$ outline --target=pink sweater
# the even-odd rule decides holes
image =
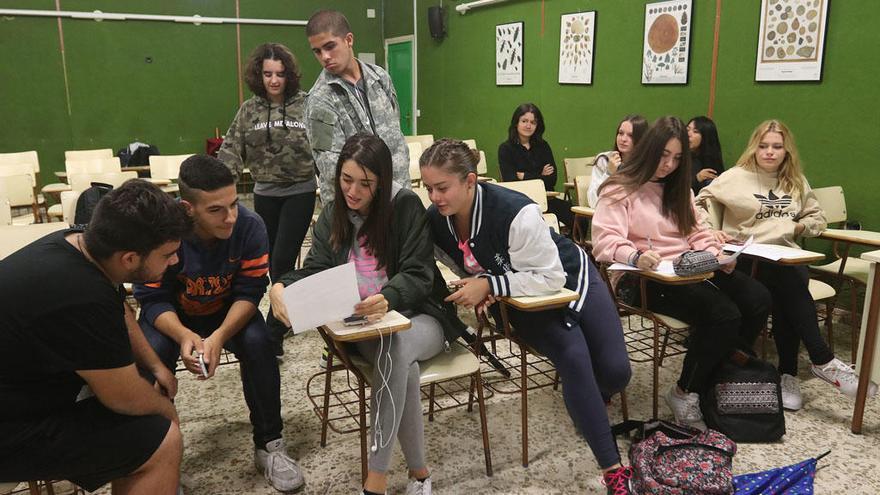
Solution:
[[[682,237],[672,219],[663,216],[662,211],[663,184],[648,182],[626,197],[622,187],[614,186],[603,189],[592,220],[593,253],[598,261],[627,263],[634,252],[638,250],[646,251],[652,249],[665,259],[673,258],[688,250],[705,250],[717,255],[722,247],[714,238],[708,228],[697,226],[689,236]]]

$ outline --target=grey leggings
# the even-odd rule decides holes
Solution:
[[[411,469],[426,468],[422,409],[420,390],[420,372],[419,361],[427,360],[443,351],[445,342],[443,331],[437,320],[429,316],[420,314],[411,318],[412,328],[393,334],[392,338],[383,337],[382,358],[377,360],[380,347],[379,338],[356,343],[358,352],[373,363],[372,390],[369,447],[374,445],[378,448],[370,453],[369,471],[384,472],[388,470],[395,437],[399,440],[407,465]],[[384,388],[379,369],[386,371],[387,388]],[[381,402],[377,408],[377,400],[380,396]],[[391,366],[386,364],[390,356]],[[379,429],[377,429],[377,411]],[[376,434],[381,428],[381,435]]]

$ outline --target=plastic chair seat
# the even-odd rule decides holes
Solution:
[[[863,284],[867,284],[869,272],[870,263],[857,257],[848,257],[844,268],[843,275],[849,277],[853,278],[859,281]],[[835,276],[839,273],[841,260],[839,259],[830,263],[822,265],[809,267],[813,270]]]
[[[477,357],[467,349],[458,343],[453,343],[448,352],[443,352],[425,361],[420,362],[420,385],[425,386],[430,384],[471,375],[479,369],[480,363]],[[353,352],[350,356],[352,362],[363,375],[368,384],[372,387],[373,364],[363,357]]]
[[[830,285],[824,282],[810,278],[809,283],[809,291],[814,301],[818,301],[834,297],[836,293],[835,289]]]
[[[663,324],[673,330],[682,330],[686,329],[690,327],[690,325],[682,321],[670,316],[657,313],[653,313]]]

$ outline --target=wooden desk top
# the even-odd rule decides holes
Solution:
[[[36,224],[0,226],[0,260],[17,251],[23,247],[53,232],[64,229],[69,228],[69,224],[62,222],[53,222]]]
[[[595,212],[593,208],[581,206],[572,206],[571,209],[572,213],[578,216],[593,217]]]
[[[577,292],[570,290],[566,288],[562,288],[559,292],[552,294],[541,296],[527,296],[505,297],[499,298],[504,302],[509,304],[513,307],[521,310],[550,309],[566,305],[572,301],[577,300],[579,296]]]
[[[861,259],[871,262],[880,263],[880,250],[874,251],[864,253],[861,255]]]
[[[880,247],[880,233],[871,231],[859,230],[827,229],[817,237],[824,239],[841,241],[868,246],[873,247]]]
[[[390,311],[380,320],[371,324],[353,327],[345,326],[342,321],[332,322],[321,326],[320,329],[325,332],[335,341],[342,342],[353,342],[367,340],[405,330],[411,328],[411,321],[396,311]]]
[[[121,171],[124,172],[128,171],[143,172],[149,172],[150,168],[149,165],[135,165],[131,166],[125,166],[121,167]]]

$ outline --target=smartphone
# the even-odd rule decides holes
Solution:
[[[203,377],[208,378],[208,372],[204,359],[202,352],[198,354],[198,359],[200,367]]]
[[[366,315],[352,315],[343,319],[344,326],[358,326],[366,324],[368,321]]]

